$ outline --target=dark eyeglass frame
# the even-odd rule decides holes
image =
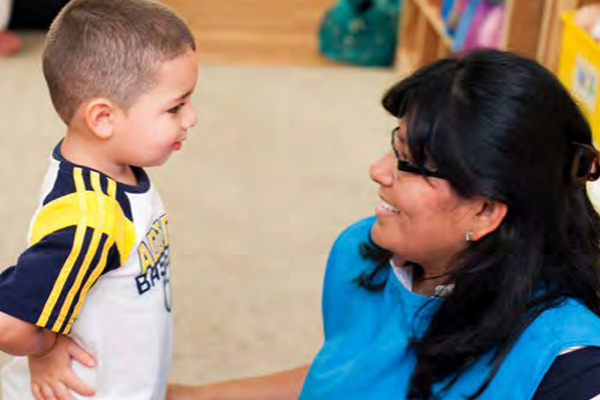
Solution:
[[[576,184],[582,185],[589,181],[596,181],[600,176],[599,153],[593,146],[576,142],[572,142],[576,148],[571,171],[571,176]]]
[[[397,162],[397,170],[399,171],[422,175],[427,177],[434,178],[446,179],[443,175],[433,168],[428,166],[420,166],[413,163],[407,160],[402,160],[396,145],[399,140],[399,125],[392,130],[391,135],[391,146],[395,155]]]

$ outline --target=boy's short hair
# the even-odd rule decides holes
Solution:
[[[185,23],[174,11],[159,3],[148,0],[72,0],[61,11],[50,27],[43,55],[43,71],[54,107],[64,122],[69,124],[78,107],[85,101],[94,98],[105,97],[127,110],[139,95],[148,90],[156,83],[157,70],[162,62],[173,59],[191,49],[196,50],[194,38]]]

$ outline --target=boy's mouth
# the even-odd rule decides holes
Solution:
[[[175,142],[172,147],[173,147],[173,150],[178,151],[182,148],[182,141],[177,141],[179,142]]]

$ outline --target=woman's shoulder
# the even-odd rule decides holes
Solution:
[[[593,312],[578,300],[571,298],[567,298],[555,307],[545,310],[533,323],[533,325],[540,325],[550,330],[553,337],[568,340],[573,337],[592,338],[600,345],[600,317]],[[591,345],[597,343],[581,343]]]
[[[515,345],[515,348],[526,349],[525,352],[533,355],[537,353],[546,353],[549,357],[554,358],[564,349],[574,346],[600,346],[600,318],[578,300],[570,298],[566,298],[554,307],[544,310],[525,330]]]
[[[511,376],[508,380],[520,379],[533,383],[531,389],[533,394],[537,386],[536,381],[544,376],[556,358],[563,350],[576,346],[600,346],[600,318],[578,300],[567,298],[555,306],[543,311],[525,330],[521,335],[503,364],[504,372]]]

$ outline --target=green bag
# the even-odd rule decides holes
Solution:
[[[321,53],[327,58],[337,61],[367,66],[389,66],[393,64],[398,36],[398,24],[400,12],[400,0],[339,0],[326,14],[321,24],[319,33]]]

